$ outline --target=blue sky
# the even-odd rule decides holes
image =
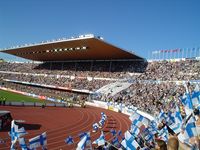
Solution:
[[[0,0],[0,48],[3,48],[28,43],[33,43],[42,41],[91,33],[102,36],[107,41],[127,50],[131,50],[143,57],[148,57],[149,51],[153,51],[162,49],[185,48],[196,47],[200,46],[200,13],[199,8],[200,4],[200,0]],[[12,58],[0,53],[0,57],[11,59]]]

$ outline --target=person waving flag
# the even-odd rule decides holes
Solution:
[[[95,140],[92,144],[98,144],[96,145],[101,146],[105,145],[105,137],[103,131],[101,131],[101,134],[99,138]]]
[[[92,148],[90,134],[90,132],[89,132],[85,134],[80,141],[77,146],[76,150],[91,150]]]

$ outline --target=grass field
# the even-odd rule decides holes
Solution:
[[[0,91],[0,101],[4,100],[5,99],[6,101],[15,102],[38,102],[42,103],[45,101],[43,100],[42,100],[31,97],[19,94],[7,91],[1,90]]]

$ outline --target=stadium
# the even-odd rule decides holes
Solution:
[[[198,145],[200,130],[199,110],[200,98],[199,84],[200,80],[200,61],[199,56],[187,58],[180,54],[177,58],[169,59],[160,59],[148,60],[132,52],[125,50],[106,41],[102,37],[91,34],[76,37],[66,38],[38,43],[22,45],[0,50],[0,52],[9,54],[29,60],[28,62],[10,62],[3,60],[0,63],[0,97],[1,101],[0,109],[8,111],[10,116],[7,121],[0,120],[1,134],[1,139],[0,150],[9,149],[11,144],[15,149],[20,148],[22,138],[26,144],[31,146],[32,138],[39,135],[41,140],[42,135],[45,135],[45,141],[39,142],[39,146],[54,150],[67,149],[100,149],[104,147],[112,149],[155,149],[159,146],[162,150],[170,146],[170,142],[178,142],[181,149],[188,149]],[[12,137],[12,129],[9,136],[8,133],[13,126],[23,128],[27,133],[18,137]],[[180,49],[173,50],[163,50],[157,51],[153,54],[177,53],[184,52]],[[95,139],[102,139],[102,133],[104,134],[103,139],[103,144],[98,140],[97,143],[91,144]],[[10,123],[9,128],[2,122]],[[85,133],[82,138],[78,138],[81,133]],[[16,142],[12,142],[11,137],[16,138]],[[11,118],[16,122],[11,122]],[[199,53],[200,49],[195,50]],[[83,147],[80,146],[82,141]]]

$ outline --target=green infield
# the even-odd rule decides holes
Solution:
[[[38,102],[42,103],[45,101],[43,100],[42,100],[28,96],[23,95],[8,91],[0,90],[0,101],[7,100],[5,101],[14,102]]]

